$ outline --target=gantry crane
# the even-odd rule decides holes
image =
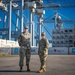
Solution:
[[[29,26],[29,30],[32,35],[32,43],[31,44],[33,47],[34,43],[34,18],[33,20],[34,14],[38,15],[39,22],[38,23],[38,31],[37,31],[39,36],[38,39],[39,41],[41,34],[41,20],[44,14],[45,14],[45,10],[42,9],[45,8],[50,8],[59,7],[60,5],[59,4],[45,5],[43,1],[44,0],[35,0],[37,1],[33,0],[2,0],[0,1],[1,5],[0,3],[0,10],[1,8],[4,12],[5,14],[4,23],[5,21],[4,26],[6,28],[0,29],[0,31],[2,31],[2,33],[0,33],[0,34],[4,36],[3,38],[5,38],[11,40],[11,38],[16,38],[17,39],[19,33],[23,32],[24,23],[24,19],[22,19],[26,17],[25,16],[23,12],[25,9],[31,10],[30,11],[30,15]],[[13,11],[17,18],[16,20],[16,24],[12,18],[12,15]],[[12,32],[12,22],[14,24],[16,28],[15,27],[15,31]],[[8,18],[8,27],[6,23],[6,22]],[[19,24],[19,20],[20,22],[20,27]],[[7,16],[8,13],[9,16]]]
[[[28,23],[29,25],[29,30],[32,35],[32,46],[34,46],[34,35],[35,37],[34,32],[34,15],[35,13],[38,17],[38,23],[37,30],[35,31],[38,35],[37,34],[38,38],[37,39],[39,40],[41,35],[42,29],[42,25],[44,21],[42,23],[43,17],[43,16],[45,13],[45,12],[44,8],[48,8],[47,9],[51,8],[55,8],[60,7],[61,4],[60,3],[51,3],[49,4],[48,2],[47,6],[44,2],[44,0],[35,0],[37,1],[33,0],[0,0],[0,9],[5,13],[4,24],[4,28],[2,29],[0,29],[0,35],[1,35],[5,36],[2,38],[5,38],[11,40],[11,38],[15,38],[15,40],[17,40],[18,34],[22,32],[23,32],[23,28],[25,24],[24,19],[30,22]],[[30,20],[28,18],[27,20],[24,13],[24,9],[25,11],[26,9],[30,10],[30,16],[28,13]],[[15,23],[13,18],[12,17],[12,13],[14,13],[16,17],[16,23]],[[15,31],[12,31],[12,22],[15,27]],[[54,2],[54,0],[47,0],[49,3],[49,1],[53,1]],[[6,22],[8,19],[8,23]],[[45,22],[46,24],[46,21]]]

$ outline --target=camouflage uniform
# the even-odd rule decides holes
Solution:
[[[19,36],[18,41],[20,48],[20,57],[19,66],[23,66],[24,64],[24,56],[26,56],[26,66],[29,65],[31,54],[31,50],[30,52],[31,49],[30,44],[30,40],[31,36],[29,32],[26,33],[24,32]]]
[[[46,68],[46,61],[48,53],[48,49],[49,43],[47,39],[45,38],[44,38],[40,40],[39,45],[38,54],[40,59],[41,65],[40,69],[45,68]]]

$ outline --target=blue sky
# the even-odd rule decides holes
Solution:
[[[75,7],[74,8],[62,8],[62,7],[60,7],[55,10],[58,12],[62,19],[62,20],[67,19],[63,17],[64,16],[67,17],[68,19],[70,19],[70,20],[75,20]],[[55,13],[53,8],[49,8],[49,9],[44,9],[45,10],[44,20],[45,18],[49,17],[49,16],[54,15]],[[46,23],[44,25],[49,31],[51,33],[52,29],[54,29],[54,23]],[[0,10],[0,17],[2,19],[2,22],[0,22],[0,28],[3,28],[4,14],[3,11]],[[63,23],[64,27],[72,27],[74,25],[74,23]],[[29,20],[29,10],[25,10],[24,13],[26,17]],[[37,23],[39,21],[37,20],[37,15],[34,16],[35,28],[36,29]],[[46,32],[46,36],[47,36],[47,38],[50,40],[52,39],[51,37],[44,28],[43,31]],[[12,13],[12,18],[14,22],[16,22],[16,17],[14,13]],[[15,26],[12,24],[12,30],[15,30]],[[46,0],[44,0],[44,2],[45,4],[50,4],[50,3],[48,3]],[[56,2],[56,0],[53,0],[53,2],[59,3],[58,2]],[[26,20],[24,20],[25,23],[26,24],[28,25],[27,23]],[[74,1],[74,0],[69,0],[69,1]],[[57,1],[60,1],[60,0],[57,0]],[[8,24],[8,21],[7,21],[7,24]],[[63,2],[65,2],[62,0]],[[63,15],[62,17],[61,15]],[[20,23],[19,23],[20,26]],[[60,14],[62,14],[60,15]],[[66,0],[65,0],[66,1]],[[61,5],[61,4],[60,4]],[[64,5],[64,4],[63,5]],[[51,18],[51,17],[50,17]]]

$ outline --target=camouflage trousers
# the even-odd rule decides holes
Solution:
[[[20,52],[19,56],[20,54],[19,66],[23,66],[24,64],[24,57],[26,57],[26,66],[29,65],[31,54],[31,53],[30,49],[25,49],[24,47],[20,47]]]
[[[40,69],[45,68],[46,68],[46,62],[47,56],[48,54],[44,55],[39,55],[40,61],[41,64]]]

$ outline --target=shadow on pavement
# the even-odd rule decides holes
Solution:
[[[0,70],[0,72],[21,72],[19,70]],[[36,73],[38,71],[31,71],[28,73],[32,72]],[[27,72],[29,71],[24,71],[24,69],[22,72]]]

